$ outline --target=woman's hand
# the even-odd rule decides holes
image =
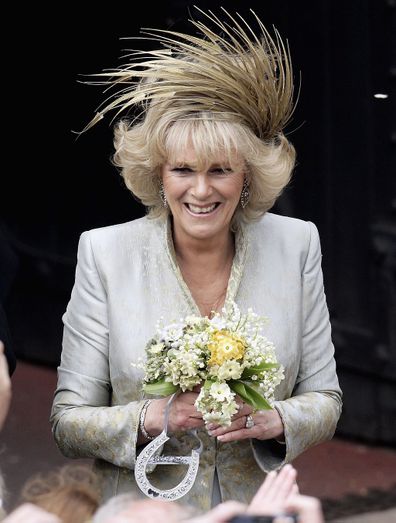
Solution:
[[[194,404],[198,396],[198,392],[193,391],[178,394],[173,400],[169,410],[168,427],[168,432],[183,431],[198,428],[204,426],[204,422],[202,418],[202,414],[195,408]],[[155,400],[152,400],[147,409],[145,421],[144,425],[147,432],[152,436],[156,436],[161,433],[164,427],[164,415],[166,406],[170,398],[168,397]]]
[[[227,442],[245,439],[253,438],[261,440],[265,440],[275,438],[282,441],[284,434],[284,429],[282,420],[276,409],[258,411],[253,414],[250,406],[244,404],[242,408],[233,418],[232,424],[228,427],[221,427],[213,425],[208,425],[209,434],[217,439],[221,442]],[[251,415],[255,425],[251,428],[245,428],[247,415]]]

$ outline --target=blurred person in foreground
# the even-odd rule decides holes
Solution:
[[[20,505],[3,520],[7,523],[17,523],[21,522],[32,523],[38,522],[49,523],[55,522],[70,523],[88,523],[99,506],[99,492],[96,475],[86,466],[78,465],[66,465],[56,470],[45,473],[36,474],[25,483],[22,490]]]
[[[4,423],[6,419],[11,401],[12,390],[11,387],[11,380],[9,374],[9,369],[5,353],[4,343],[0,340],[0,432],[3,427]]]
[[[2,341],[0,341],[0,433],[3,427],[9,410],[12,393],[11,382],[9,374],[9,369],[6,357],[4,353],[4,345]],[[3,478],[0,469],[0,521],[5,515],[4,508],[3,508],[6,491]]]
[[[62,520],[58,516],[40,508],[35,505],[28,503],[24,503],[17,508],[8,515],[5,519],[1,520],[4,523],[62,523]]]
[[[324,523],[320,501],[316,498],[299,494],[296,479],[296,471],[291,465],[286,465],[277,473],[273,471],[268,474],[250,504],[246,505],[235,501],[228,501],[220,504],[208,512],[198,515],[193,515],[194,510],[178,504],[154,500],[139,500],[132,494],[123,494],[113,497],[98,509],[93,518],[92,523],[137,523],[143,521],[147,523],[156,523],[160,520],[164,523],[226,523],[236,521],[243,523],[255,523],[263,520],[263,516],[267,517],[267,523],[272,519],[273,523],[297,520],[301,523]]]
[[[26,482],[22,490],[21,497],[23,502],[31,503],[53,514],[59,516],[63,523],[84,523],[90,519],[99,506],[99,489],[98,480],[94,472],[88,467],[84,465],[74,465],[72,464],[63,466],[56,470],[47,473],[35,475]]]
[[[5,311],[3,306],[0,301],[0,339],[3,344],[3,352],[5,355],[7,362],[9,375],[12,376],[15,370],[17,363],[16,357],[12,348],[11,340],[11,336],[7,319]]]

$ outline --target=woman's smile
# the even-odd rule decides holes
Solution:
[[[222,202],[215,202],[213,203],[209,203],[205,205],[198,205],[190,203],[184,203],[187,210],[192,216],[200,218],[204,218],[213,216],[219,208]]]

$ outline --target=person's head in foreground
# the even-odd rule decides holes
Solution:
[[[52,514],[59,516],[64,523],[83,523],[89,520],[97,509],[99,505],[99,491],[96,476],[91,470],[84,466],[76,465],[65,465],[59,469],[45,474],[38,474],[27,481],[23,488],[21,496],[22,502],[33,504]]]
[[[162,500],[144,499],[138,499],[135,495],[126,493],[115,496],[102,505],[95,514],[91,523],[122,523],[133,522],[156,523],[177,523],[181,521],[186,521],[192,513],[192,510],[175,502],[170,503]]]

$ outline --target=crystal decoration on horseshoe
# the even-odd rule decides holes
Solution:
[[[177,393],[171,396],[166,407],[164,423],[164,430],[142,450],[137,458],[134,471],[136,482],[141,491],[148,497],[155,499],[161,499],[167,501],[173,501],[182,497],[190,491],[195,481],[199,466],[199,460],[203,445],[197,434],[196,430],[189,431],[199,442],[198,448],[193,449],[190,456],[161,456],[155,455],[156,451],[170,439],[167,433],[169,410],[173,400]],[[182,481],[174,487],[166,490],[162,490],[152,485],[147,477],[146,467],[153,464],[158,465],[188,465],[188,469]]]

